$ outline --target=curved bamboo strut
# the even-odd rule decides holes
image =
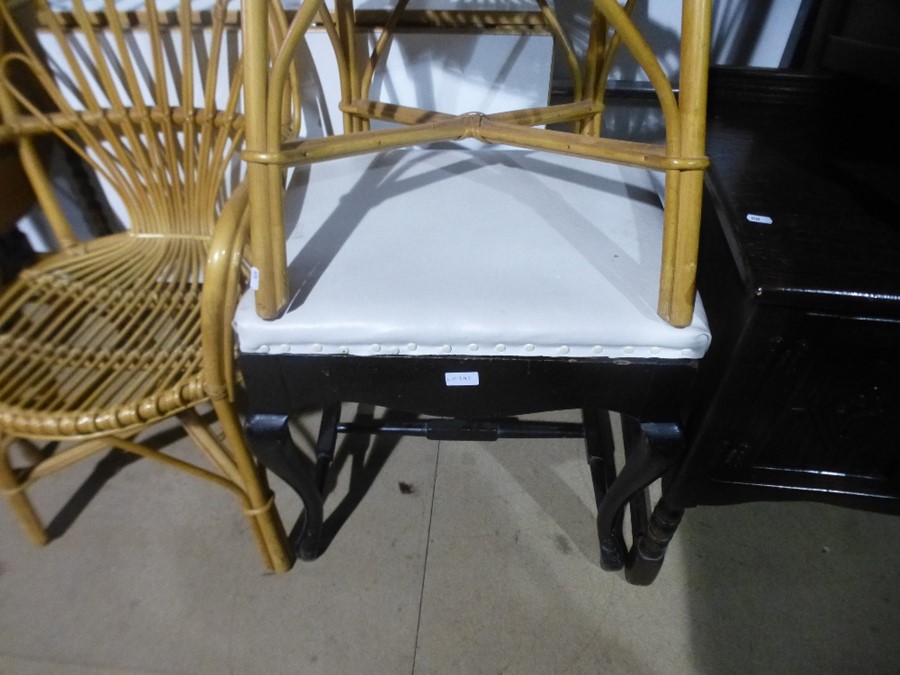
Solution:
[[[61,453],[46,458],[24,471],[25,479],[18,479],[13,486],[3,489],[7,494],[13,492],[23,492],[39,480],[54,474],[104,450],[108,450],[110,446],[104,439],[94,439],[78,443],[66,449]],[[17,439],[8,436],[10,442]],[[6,448],[0,448],[1,454]]]
[[[393,40],[394,30],[402,14],[405,10],[409,0],[399,0],[393,8],[371,53],[361,76],[359,99],[367,99],[374,77],[376,68],[381,59],[387,52]]]
[[[606,87],[614,58],[621,40],[619,34],[615,31],[607,40],[607,22],[605,16],[593,8],[591,24],[591,34],[588,46],[587,64],[585,76],[586,84],[585,89],[587,98],[597,104],[602,103],[605,97]],[[599,135],[602,131],[602,116],[598,114],[581,125],[581,133]],[[632,15],[636,0],[628,0],[623,8],[628,17]]]
[[[282,45],[274,57],[269,77],[266,111],[266,129],[267,147],[276,147],[281,141],[281,124],[282,98],[288,84],[287,80],[293,60],[294,54],[301,40],[324,5],[323,0],[305,1],[301,6],[291,23]]]
[[[666,124],[666,146],[671,156],[677,156],[681,148],[681,126],[678,111],[678,106],[670,83],[652,51],[624,9],[618,4],[617,0],[593,0],[594,5],[606,18],[647,76],[657,95]]]
[[[357,36],[355,16],[354,0],[334,0],[334,8],[340,43],[344,56],[343,61],[347,72],[341,74],[342,80],[345,76],[349,84],[349,92],[350,100],[360,98],[361,84],[358,74],[359,66],[357,59]],[[351,116],[349,129],[345,128],[345,133],[364,130],[363,122],[357,118]]]
[[[594,84],[594,92],[593,99],[595,103],[601,101],[605,98],[605,94],[614,58],[621,40],[620,36],[617,31],[611,36],[602,67]],[[638,0],[627,0],[624,9],[625,13],[630,17]]]
[[[301,132],[302,116],[302,95],[297,68],[292,66],[290,70],[290,81],[289,92],[291,96],[289,100],[284,102],[285,109],[283,113],[287,128],[286,132],[289,138],[297,135]],[[279,0],[269,0],[270,47],[270,53],[277,53],[278,47],[282,44],[289,29],[289,24],[286,13],[282,4]]]
[[[17,481],[15,486],[0,490],[8,494],[23,492],[40,480],[52,475],[104,450],[114,447],[130,453],[164,463],[216,484],[239,497],[247,505],[247,496],[240,488],[241,478],[233,466],[225,471],[228,475],[224,478],[190,463],[167,455],[144,444],[136,443],[128,437],[105,436],[100,438],[83,441],[65,449],[62,453],[46,458],[29,470],[24,478]],[[194,421],[188,423],[193,426],[188,433],[208,434],[206,427],[200,423],[199,428],[193,428]]]
[[[348,75],[348,66],[346,62],[346,56],[341,46],[340,38],[337,27],[327,7],[323,4],[320,10],[319,17],[332,45],[332,48],[336,59],[339,76],[340,93],[342,102],[350,101],[352,97]],[[343,113],[343,129],[350,130],[352,126],[351,117],[345,110]]]
[[[555,42],[563,51],[569,71],[573,79],[574,100],[579,101],[583,98],[583,79],[578,57],[563,27],[559,21],[555,11],[549,5],[546,0],[536,0],[542,16]]]
[[[231,317],[238,300],[239,277],[243,259],[243,251],[248,238],[250,222],[250,213],[247,207],[249,195],[248,185],[244,183],[233,194],[223,209],[216,232],[210,245],[208,261],[205,270],[207,283],[210,288],[221,290],[205,294],[201,300],[201,316],[202,324],[201,337],[204,349],[210,356],[204,364],[206,376],[205,384],[208,394],[213,401],[219,399],[234,400],[234,382],[233,333],[231,329]]]
[[[231,319],[239,297],[238,292],[243,250],[249,230],[248,187],[243,182],[223,207],[218,226],[212,242],[206,268],[206,287],[216,290],[201,297],[201,341],[208,357],[204,367],[206,392],[216,411],[230,446],[234,448],[243,447],[244,440],[234,407],[229,402],[233,400],[235,379]],[[271,506],[258,481],[252,481],[246,487],[251,503],[265,505],[254,520],[259,532],[258,536],[261,542],[280,542],[280,546],[268,545],[272,559],[271,565],[277,570],[289,569],[293,560],[287,556],[287,537],[278,519],[261,518]],[[252,475],[256,470],[246,451],[233,453],[235,464],[242,475]]]
[[[243,479],[232,458],[203,421],[194,408],[179,414],[179,419],[185,431],[194,441],[197,446],[203,451],[213,464],[219,468],[220,472],[228,478],[234,485],[242,485]]]

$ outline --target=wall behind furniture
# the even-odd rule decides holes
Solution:
[[[794,42],[814,0],[713,0],[711,63],[715,65],[766,67],[779,68],[790,58]],[[671,80],[677,79],[681,27],[681,3],[670,0],[647,0],[636,3],[633,18],[655,53],[663,55],[662,64]],[[566,28],[570,31],[576,51],[586,48],[589,34],[589,18],[586,12],[588,5],[584,0],[556,0],[556,5]],[[640,72],[632,59],[621,53],[613,70],[613,78],[626,86],[633,82],[646,81],[646,77]],[[567,77],[562,62],[558,58],[555,71],[559,87],[564,87]]]

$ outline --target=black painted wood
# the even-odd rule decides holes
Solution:
[[[687,428],[690,451],[664,489],[670,508],[762,500],[802,499],[900,514],[900,359],[900,173],[892,155],[900,130],[887,91],[848,78],[725,69],[715,72],[708,138],[710,164],[698,280],[713,332],[712,348],[699,367],[697,395]]]
[[[336,401],[363,402],[418,414],[453,417],[492,418],[545,411],[594,407],[622,412],[644,421],[679,421],[689,398],[697,363],[689,360],[639,359],[599,359],[458,357],[257,355],[243,354],[239,357],[252,410],[275,414],[288,414],[304,408]],[[478,372],[480,383],[478,387],[447,387],[445,373]]]
[[[640,542],[650,527],[644,490],[683,454],[683,445],[656,441],[656,430],[665,429],[680,440],[681,423],[697,372],[695,360],[553,359],[379,356],[243,355],[239,359],[247,395],[247,436],[260,460],[295,489],[305,507],[293,534],[299,557],[308,561],[321,554],[326,477],[333,458],[336,433],[378,433],[424,435],[430,438],[495,440],[501,437],[532,438],[583,436],[596,499],[600,565],[608,571],[626,568],[626,578],[633,583],[650,584],[662,563],[665,546],[657,546],[654,558],[628,551],[622,529],[625,505],[632,503],[632,542]],[[288,416],[312,407],[325,407],[314,466],[308,466],[291,443],[286,424]],[[341,402],[365,403],[419,416],[436,416],[447,419],[421,422],[412,420],[382,425],[340,422]],[[606,410],[615,410],[644,425],[626,446],[626,462],[618,475]],[[514,417],[519,414],[581,408],[583,425],[522,423]],[[446,373],[475,371],[480,375],[478,387],[447,387]]]

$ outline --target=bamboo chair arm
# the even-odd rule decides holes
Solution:
[[[80,242],[57,196],[45,164],[47,160],[47,149],[41,141],[39,145],[33,137],[19,137],[17,141],[20,161],[41,208],[60,250],[67,250],[79,244]],[[49,138],[44,138],[49,142]]]
[[[246,179],[235,190],[221,211],[210,245],[201,297],[201,342],[203,351],[204,379],[207,393],[212,400],[234,399],[234,340],[231,322],[240,296],[240,284],[244,259],[243,254],[249,231],[248,192]]]

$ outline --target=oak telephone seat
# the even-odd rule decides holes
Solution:
[[[590,41],[580,59],[552,9],[543,2],[464,10],[451,2],[435,9],[402,2],[382,13],[341,0],[333,7],[304,1],[293,15],[273,16],[265,3],[244,0],[249,206],[247,230],[252,252],[252,289],[240,299],[234,321],[248,409],[245,427],[255,453],[300,495],[304,508],[293,535],[299,557],[311,560],[322,553],[325,488],[339,433],[408,433],[439,439],[562,436],[584,437],[597,500],[601,563],[606,570],[626,568],[631,582],[650,583],[665,552],[668,512],[647,516],[645,488],[681,455],[680,415],[695,369],[710,340],[702,304],[695,296],[696,243],[704,167],[704,116],[710,6],[695,0],[683,2],[683,40],[679,95],[629,17],[634,4],[602,0],[583,6],[591,18]],[[601,136],[607,78],[618,48],[630,50],[655,90],[666,122],[666,139],[659,144]],[[300,97],[291,99],[292,82],[325,83],[315,67],[339,72],[339,121],[310,125],[316,90],[299,86]],[[324,408],[314,458],[295,448],[290,431],[291,416],[312,405]],[[343,420],[343,402],[370,404],[414,415],[414,419]],[[572,94],[566,103],[549,102],[554,50],[571,67]],[[626,462],[617,473],[607,411],[617,411],[630,421]],[[522,420],[520,415],[567,409],[583,410],[583,424]],[[296,56],[325,35],[333,46],[333,56],[297,67]],[[261,30],[270,23],[288,25],[282,45],[264,41]],[[624,506],[631,501],[633,529],[630,551],[622,527]]]

